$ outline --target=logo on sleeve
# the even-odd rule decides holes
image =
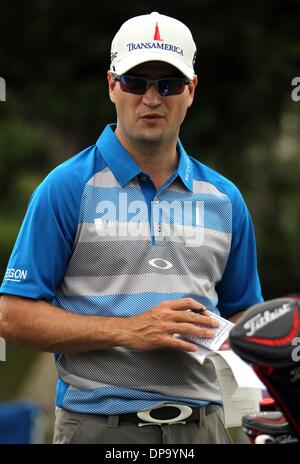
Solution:
[[[20,269],[8,268],[5,275],[4,280],[6,281],[10,281],[19,282],[23,281],[27,278],[27,274],[29,272],[26,270]]]

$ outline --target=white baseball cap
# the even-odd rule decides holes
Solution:
[[[196,57],[196,47],[190,30],[181,22],[176,19],[154,12],[150,13],[152,14],[143,15],[131,18],[123,24],[113,39],[111,46],[111,64],[110,69],[118,75],[122,75],[132,68],[142,63],[152,61],[160,61],[168,63],[176,68],[189,79],[193,79],[194,75],[194,64]]]

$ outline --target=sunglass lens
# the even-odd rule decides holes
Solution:
[[[123,75],[125,76],[121,76],[120,80],[120,84],[121,88],[123,91],[139,95],[143,95],[145,93],[146,89],[147,83],[145,79],[128,76]]]
[[[185,84],[184,80],[180,78],[176,79],[177,78],[174,78],[170,79],[165,79],[159,80],[159,91],[162,96],[177,95],[182,93],[184,89],[185,85]]]

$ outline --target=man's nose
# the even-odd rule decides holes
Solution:
[[[162,98],[154,84],[150,84],[149,88],[148,88],[143,96],[143,103],[147,105],[148,106],[158,106],[161,102],[161,98]]]

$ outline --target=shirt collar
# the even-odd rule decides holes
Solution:
[[[192,163],[183,146],[180,140],[179,138],[177,146],[179,153],[179,162],[177,170],[178,175],[181,179],[187,189],[193,192],[193,168]]]
[[[136,176],[142,172],[141,168],[136,163],[114,134],[115,124],[111,124],[106,126],[106,127],[98,139],[96,145],[107,165],[122,186],[123,187]]]
[[[136,176],[142,172],[141,168],[136,163],[114,134],[115,124],[108,124],[98,139],[96,145],[107,165],[122,186],[123,187]],[[192,184],[193,186],[192,177],[193,179],[192,168],[192,164],[179,139],[178,138],[179,161],[177,173],[186,187],[191,191],[193,191]]]

